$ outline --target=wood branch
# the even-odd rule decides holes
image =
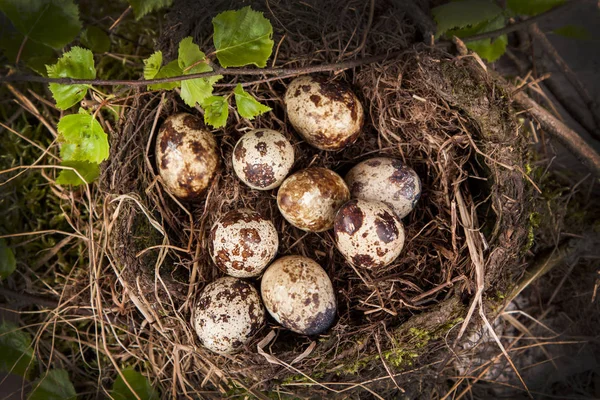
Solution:
[[[559,54],[543,32],[539,28],[536,24],[532,24],[529,29],[530,32],[535,41],[540,44],[544,52],[552,61],[568,80],[579,95],[589,110],[594,119],[595,125],[590,131],[596,139],[600,139],[599,126],[600,128],[600,109],[597,103],[592,98],[587,90],[577,76],[565,61]]]
[[[104,86],[144,86],[153,84],[170,83],[193,79],[211,77],[219,75],[236,76],[250,76],[273,75],[293,76],[328,71],[336,71],[354,68],[359,66],[383,61],[401,55],[403,51],[388,53],[374,56],[341,62],[294,68],[266,68],[260,69],[256,68],[218,68],[211,72],[202,73],[147,80],[113,80],[91,79],[57,78],[49,78],[41,76],[31,75],[22,75],[14,74],[0,77],[0,83],[18,81],[48,83],[71,84],[82,84]]]
[[[523,92],[514,93],[514,100],[533,117],[539,122],[546,132],[552,136],[560,142],[588,168],[594,174],[600,178],[600,155],[579,135],[539,105]]]

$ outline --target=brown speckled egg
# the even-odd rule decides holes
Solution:
[[[278,234],[272,222],[264,218],[257,212],[247,209],[241,209],[227,212],[211,228],[209,247],[211,256],[215,264],[224,272],[232,276],[242,278],[258,276],[262,271],[272,260],[275,256],[278,248]]]
[[[388,265],[396,259],[402,250],[404,244],[405,236],[403,225],[400,219],[389,206],[382,202],[353,199],[343,205],[339,210],[335,218],[334,234],[337,247],[340,252],[355,267],[374,269]]]
[[[217,144],[212,134],[205,127],[200,119],[190,114],[181,113],[168,117],[160,128],[157,138],[155,154],[160,176],[168,190],[176,196],[183,199],[190,200],[200,197],[204,193],[219,170],[220,166],[220,159],[217,149]]]
[[[421,182],[415,171],[398,159],[379,157],[361,162],[352,168],[345,177],[346,182],[353,198],[382,201],[391,206],[399,217],[402,218],[409,214],[415,206],[421,194]]]
[[[290,122],[298,133],[311,145],[322,150],[339,150],[353,143],[358,137],[362,128],[364,120],[363,107],[354,93],[348,87],[336,82],[328,82],[324,79],[310,76],[303,76],[293,80],[288,86],[284,99],[288,117]]]
[[[288,177],[279,188],[277,199],[279,209],[284,218],[293,225],[305,231],[321,232],[332,228],[335,215],[340,206],[350,198],[349,190],[342,178],[337,174],[329,169],[318,167],[312,167],[300,171]]]
[[[278,187],[283,181],[288,174],[294,162],[294,149],[288,140],[280,133],[276,131],[268,129],[255,129],[245,134],[237,143],[233,152],[232,162],[234,170],[239,179],[251,188],[259,190],[269,190]]]
[[[322,333],[332,325],[336,315],[336,300],[332,284],[327,274],[320,265],[311,259],[303,256],[294,255],[280,258],[270,265],[263,276],[261,283],[261,294],[266,308],[276,321],[285,327],[295,332],[308,335],[312,335]]]
[[[222,277],[207,285],[197,300],[192,319],[192,323],[203,345],[213,352],[224,354],[233,353],[244,345],[258,331],[265,321],[265,312],[258,291],[249,283],[240,279],[231,277]]]

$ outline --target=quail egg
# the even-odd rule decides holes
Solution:
[[[278,190],[277,201],[280,212],[288,222],[302,230],[314,232],[321,232],[332,228],[335,215],[340,206],[350,199],[350,193],[343,179],[337,174],[329,169],[318,167],[311,167],[295,173],[287,178]]]
[[[160,175],[165,185],[171,193],[180,198],[188,200],[200,197],[207,189],[220,168],[220,159],[217,149],[217,144],[213,136],[205,127],[201,120],[192,114],[181,113],[166,118],[159,131],[156,143],[156,160]]]
[[[270,265],[263,276],[261,283],[261,293],[265,306],[274,319],[283,326],[297,333],[311,335],[322,333],[332,325],[336,315],[336,300],[332,284],[327,274],[319,264],[310,258],[297,255],[281,257]]]
[[[272,222],[264,218],[257,212],[247,209],[240,209],[231,211],[222,216],[213,226],[210,233],[210,240],[209,244],[211,257],[216,265],[223,271],[229,275],[241,278],[253,277],[259,275],[275,256],[278,248],[278,234]]]
[[[239,140],[234,148],[232,162],[234,170],[239,179],[251,188],[259,190],[269,190],[278,187],[283,181],[288,174],[294,162],[294,149],[288,140],[280,133],[276,131],[268,129],[255,129],[247,133]]]
[[[361,131],[364,120],[364,113],[363,108],[356,95],[347,87],[340,83],[334,82],[328,82],[324,79],[310,76],[303,76],[295,79],[288,86],[284,99],[288,117],[290,122],[298,133],[311,145],[322,150],[339,150],[355,142]]]
[[[400,219],[389,206],[382,202],[353,199],[343,205],[336,214],[334,228],[334,236],[337,248],[352,266],[374,269],[388,265],[396,259],[403,249],[405,237],[403,225]]]
[[[352,198],[382,201],[391,206],[399,217],[402,218],[409,214],[415,206],[421,194],[421,182],[415,171],[398,159],[382,157],[377,157],[362,162],[353,167],[346,176],[345,180],[350,190]]]
[[[200,295],[196,302],[192,323],[200,340],[205,347],[214,352],[224,354],[232,353],[241,348],[258,331],[265,321],[265,312],[258,292],[250,283],[234,277],[222,277],[207,285]]]

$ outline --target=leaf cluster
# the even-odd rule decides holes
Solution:
[[[565,0],[507,0],[505,9],[501,8],[494,0],[457,0],[435,7],[431,11],[437,25],[436,36],[467,38],[475,35],[493,31],[505,27],[508,19],[520,15],[533,16],[547,11],[565,2]],[[505,53],[508,41],[506,33],[497,37],[465,42],[466,46],[477,53],[483,58],[490,62],[495,61]],[[585,37],[581,30],[565,27],[566,29],[554,31],[556,33],[571,37]]]

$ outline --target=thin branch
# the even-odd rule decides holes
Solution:
[[[562,122],[552,115],[523,92],[514,93],[514,100],[541,124],[545,131],[558,140],[589,169],[595,176],[600,177],[600,155],[579,135]]]
[[[600,125],[600,111],[597,104],[592,98],[587,90],[577,76],[562,57],[559,54],[543,32],[539,28],[536,24],[532,24],[529,30],[534,39],[540,44],[543,50],[568,80],[580,96],[592,115],[595,125],[590,132],[596,139],[600,139],[599,129]]]
[[[214,70],[216,71],[194,74],[147,80],[113,80],[91,79],[57,78],[49,78],[41,76],[31,75],[16,75],[16,74],[0,77],[0,83],[6,82],[19,81],[67,84],[81,84],[107,86],[116,86],[120,85],[133,86],[143,86],[147,85],[177,82],[194,79],[211,77],[219,75],[240,76],[281,75],[286,76],[308,74],[318,72],[343,70],[382,61],[389,58],[393,58],[403,53],[402,51],[379,55],[342,62],[317,65],[304,67],[288,68],[266,68],[262,69],[246,68],[218,68]]]

